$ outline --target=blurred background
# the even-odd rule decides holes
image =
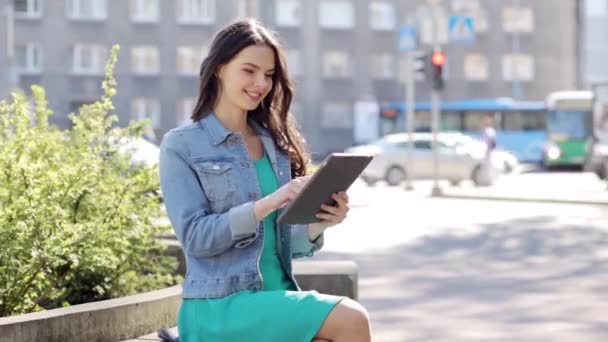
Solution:
[[[196,98],[198,70],[214,33],[236,17],[254,16],[278,33],[286,48],[289,70],[298,87],[293,107],[314,153],[317,157],[405,129],[403,108],[407,62],[399,45],[403,28],[414,28],[409,50],[428,52],[433,46],[433,17],[437,18],[437,41],[446,56],[443,77],[441,129],[477,132],[482,115],[490,114],[495,118],[499,145],[510,150],[522,161],[539,162],[542,158],[542,147],[548,137],[547,97],[554,91],[591,89],[593,83],[608,80],[607,49],[608,9],[605,0],[447,0],[443,1],[339,0],[178,0],[174,1],[144,0],[115,1],[111,0],[0,0],[0,91],[3,96],[14,86],[28,89],[31,84],[47,85],[56,124],[70,126],[67,114],[99,97],[103,68],[111,44],[120,44],[122,48],[116,71],[119,87],[115,105],[122,124],[133,118],[150,117],[157,141],[169,129],[188,122]],[[419,71],[415,76],[416,96],[415,127],[430,127],[428,75]],[[460,17],[470,18],[471,25],[453,24]]]

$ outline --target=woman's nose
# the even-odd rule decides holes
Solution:
[[[258,75],[255,80],[255,84],[256,88],[261,89],[266,89],[269,81],[264,74],[260,74],[262,75]]]

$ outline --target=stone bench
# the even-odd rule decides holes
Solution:
[[[127,339],[133,336],[141,336],[155,331],[164,326],[174,326],[177,318],[177,313],[181,299],[181,286],[177,285],[166,289],[144,293],[132,296],[56,309],[36,313],[0,318],[0,342],[8,341],[15,342],[38,341],[52,342],[59,341],[102,341],[114,342]],[[357,300],[358,267],[353,261],[295,261],[294,272],[299,283],[306,290],[313,289],[323,293],[346,296]],[[155,332],[132,341],[159,341]]]

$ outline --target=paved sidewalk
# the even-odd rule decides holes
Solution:
[[[442,186],[442,196],[450,198],[519,201],[548,202],[555,203],[597,205],[608,205],[608,187],[605,182],[600,181],[591,173],[581,173],[576,175],[559,173],[552,174],[542,173],[529,173],[531,174],[505,175],[498,179],[495,185],[484,187],[476,187],[471,184],[464,184],[460,186]]]

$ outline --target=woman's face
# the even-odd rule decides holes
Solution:
[[[255,109],[271,90],[273,83],[273,75],[275,71],[275,58],[273,50],[267,46],[263,45],[252,45],[242,50],[229,62],[218,69],[218,76],[221,86],[220,101],[235,107],[236,110],[247,112]]]

